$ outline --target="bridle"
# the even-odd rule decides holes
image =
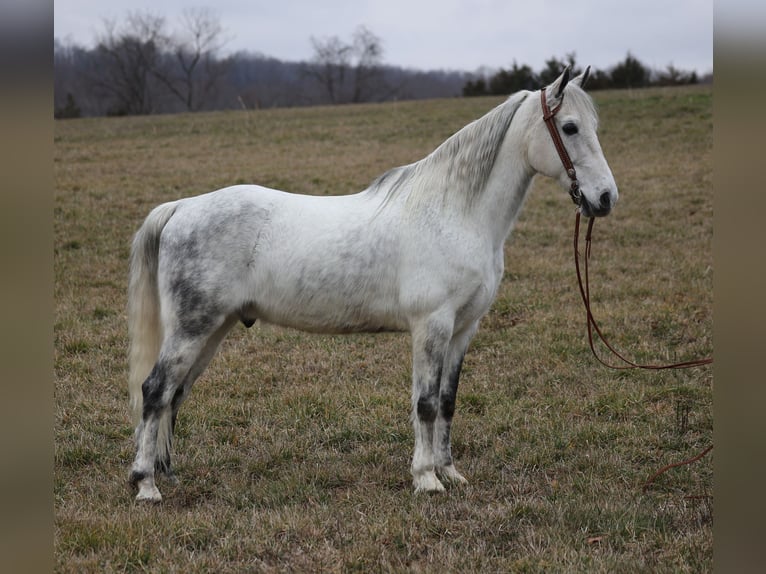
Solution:
[[[562,140],[554,119],[563,104],[563,93],[561,102],[552,111],[548,106],[546,98],[546,88],[541,88],[541,102],[543,114],[543,119],[547,127],[562,163],[571,182],[569,193],[575,205],[580,206],[582,195],[574,166]]]

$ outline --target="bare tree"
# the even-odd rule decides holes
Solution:
[[[95,88],[111,101],[110,114],[144,114],[153,112],[157,94],[153,85],[154,71],[158,67],[162,49],[167,37],[164,31],[164,18],[149,14],[130,13],[121,29],[112,21],[104,21],[105,31],[98,42],[97,51],[100,61],[97,73],[91,74],[89,79]]]
[[[90,74],[90,84],[110,101],[108,114],[146,114],[174,108],[171,100],[177,100],[187,112],[202,108],[225,74],[228,61],[218,59],[215,54],[223,44],[221,22],[208,9],[192,9],[184,12],[180,31],[174,34],[167,33],[164,18],[147,13],[130,13],[121,26],[109,21],[104,23],[105,30],[98,43],[99,61],[96,72]]]
[[[336,36],[320,40],[312,37],[311,41],[314,51],[313,66],[309,68],[309,75],[313,76],[322,86],[326,91],[331,103],[335,104],[342,102],[342,95],[352,55],[352,46],[344,43]]]
[[[363,25],[354,32],[350,45],[335,36],[320,40],[312,37],[311,42],[314,49],[314,57],[309,72],[320,84],[326,92],[331,103],[340,103],[348,101],[356,102],[367,101],[373,98],[375,91],[382,86],[375,86],[382,76],[381,66],[383,51],[381,39]]]
[[[170,39],[168,49],[172,54],[174,61],[154,71],[156,78],[177,98],[183,103],[187,111],[194,111],[204,106],[206,97],[212,92],[226,71],[226,61],[218,60],[216,53],[224,43],[222,39],[223,29],[218,18],[208,8],[185,9],[182,19],[182,31]]]
[[[364,26],[359,26],[353,36],[353,50],[357,59],[354,71],[354,89],[352,101],[357,102],[364,101],[370,97],[376,81],[380,79],[383,50],[381,39]]]

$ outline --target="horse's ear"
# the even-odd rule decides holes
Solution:
[[[583,89],[585,89],[585,87],[590,75],[590,66],[587,66],[585,70],[581,74],[571,80],[576,85],[577,85]]]
[[[568,65],[559,77],[546,88],[546,98],[548,101],[548,106],[552,109],[557,106],[561,99],[565,88],[570,78],[570,68]]]

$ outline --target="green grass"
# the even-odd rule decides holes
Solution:
[[[567,194],[550,181],[538,179],[506,249],[506,278],[466,357],[453,434],[455,462],[471,483],[438,496],[413,496],[408,472],[413,440],[409,421],[410,351],[407,335],[316,336],[264,325],[234,329],[179,415],[175,457],[180,485],[159,484],[165,499],[159,506],[135,505],[126,477],[134,452],[127,408],[125,291],[130,237],[151,208],[161,202],[244,181],[313,194],[342,194],[360,190],[386,169],[422,158],[449,135],[499,102],[494,97],[322,108],[60,121],[55,124],[55,539],[57,572],[159,571],[338,571],[699,572],[712,570],[712,453],[694,464],[668,471],[645,493],[642,483],[662,466],[695,455],[712,442],[712,371],[708,368],[671,372],[617,372],[604,369],[590,356],[570,249],[574,211]],[[612,342],[639,361],[682,360],[712,353],[712,89],[702,87],[595,93],[601,114],[601,141],[622,195],[613,215],[596,223],[591,267],[594,311]]]

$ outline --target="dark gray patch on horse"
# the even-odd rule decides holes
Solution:
[[[196,285],[194,281],[187,276],[181,275],[176,277],[171,281],[170,288],[174,299],[178,305],[177,311],[180,328],[184,334],[190,337],[198,337],[209,333],[217,321],[219,312],[216,306]]]
[[[147,472],[133,470],[130,474],[128,479],[131,486],[137,487],[138,483],[149,476]]]
[[[436,420],[438,405],[437,390],[429,388],[426,394],[421,394],[417,403],[417,411],[418,419],[423,423],[432,423]]]
[[[158,361],[155,365],[147,378],[142,385],[143,403],[143,419],[145,420],[157,412],[163,405],[162,398],[166,388],[167,376],[167,372],[163,361]]]
[[[454,415],[459,378],[463,361],[462,356],[455,365],[453,365],[446,382],[440,389],[439,404],[439,413],[444,423],[444,430],[441,434],[440,439],[439,451],[441,456],[440,465],[447,466],[453,463],[451,452],[450,437],[452,420]]]
[[[437,416],[439,405],[439,400],[440,382],[444,357],[443,348],[443,333],[435,333],[434,336],[429,336],[425,342],[423,348],[429,367],[429,371],[427,375],[427,381],[420,381],[418,386],[421,390],[416,409],[419,420],[425,423],[433,423]]]
[[[463,361],[463,356],[452,369],[449,374],[446,387],[440,388],[440,411],[443,417],[447,422],[451,421],[454,416],[457,392],[459,383],[459,379]]]
[[[209,284],[211,275],[219,264],[220,258],[215,257],[215,251],[211,252],[210,246],[214,244],[216,235],[225,232],[225,220],[219,216],[212,222],[202,228],[176,230],[163,242],[162,255],[165,260],[167,283],[175,308],[181,335],[193,339],[209,334],[219,321],[222,311],[215,297],[218,291]]]

